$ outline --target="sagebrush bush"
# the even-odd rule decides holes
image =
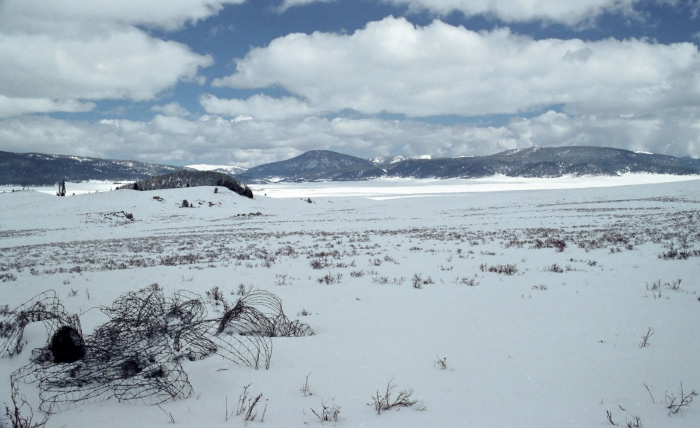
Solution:
[[[398,407],[410,407],[418,404],[416,410],[425,410],[425,406],[419,401],[412,398],[413,393],[413,389],[405,389],[400,391],[394,397],[394,390],[397,388],[392,379],[387,384],[385,390],[377,390],[376,393],[372,397],[372,402],[370,403],[374,408],[378,415],[387,410]]]
[[[507,275],[515,275],[518,271],[516,264],[494,265],[488,265],[484,263],[480,265],[480,270],[483,272],[490,272]]]

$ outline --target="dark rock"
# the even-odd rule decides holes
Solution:
[[[51,338],[50,343],[47,349],[53,354],[53,363],[71,363],[80,360],[85,356],[86,350],[84,341],[79,331],[70,326],[61,326]]]

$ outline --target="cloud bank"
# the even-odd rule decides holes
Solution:
[[[96,123],[64,120],[34,116],[6,119],[0,130],[0,141],[4,142],[5,150],[22,152],[27,140],[46,148],[43,152],[135,160],[171,164],[205,163],[238,165],[247,167],[287,159],[309,150],[326,149],[367,157],[395,154],[414,155],[430,154],[436,158],[467,155],[485,155],[516,148],[579,145],[614,147],[684,156],[700,157],[700,123],[697,112],[676,116],[619,118],[593,115],[575,116],[551,110],[528,119],[516,118],[501,126],[461,125],[448,126],[409,120],[396,121],[373,118],[358,119],[338,117],[327,118],[311,116],[301,119],[263,120],[246,117],[227,118],[207,115],[194,119],[158,114],[150,121],[107,120]]]

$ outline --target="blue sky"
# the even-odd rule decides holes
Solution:
[[[183,165],[200,163],[251,166],[286,159],[309,150],[327,149],[362,157],[405,155],[442,157],[489,154],[516,148],[576,145],[604,146],[700,158],[700,1],[696,0],[426,0],[124,0],[120,2],[97,2],[90,0],[0,0],[0,150],[79,155]]]

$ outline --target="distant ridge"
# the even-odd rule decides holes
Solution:
[[[0,184],[9,185],[51,185],[63,180],[76,182],[91,180],[135,180],[176,171],[184,169],[179,167],[134,161],[109,160],[97,158],[33,153],[15,153],[0,151]]]
[[[310,151],[291,159],[267,164],[251,168],[244,173],[237,176],[245,181],[304,181],[327,180],[350,181],[378,177],[384,175],[384,170],[369,160],[325,150]]]
[[[601,175],[612,176],[628,173],[648,173],[681,175],[700,174],[700,165],[684,159],[670,156],[634,152],[622,149],[574,146],[570,147],[517,149],[486,156],[463,158],[424,160],[410,160],[399,163],[389,168],[386,175],[395,177],[438,178],[451,178],[455,177],[474,178],[499,174],[516,177],[558,177],[566,175]]]
[[[183,168],[191,169],[199,171],[210,171],[219,172],[231,175],[235,175],[244,173],[248,169],[246,168],[237,166],[221,165],[195,164],[187,165]]]
[[[383,177],[406,178],[476,178],[497,175],[520,177],[559,177],[565,175],[601,175],[612,176],[627,173],[644,173],[686,175],[700,174],[700,160],[645,153],[638,153],[622,149],[574,146],[570,147],[517,149],[486,156],[427,159],[394,158],[388,162],[380,163],[329,151],[311,151],[289,160],[267,164],[252,168],[238,176],[248,182],[303,181],[349,181]]]

